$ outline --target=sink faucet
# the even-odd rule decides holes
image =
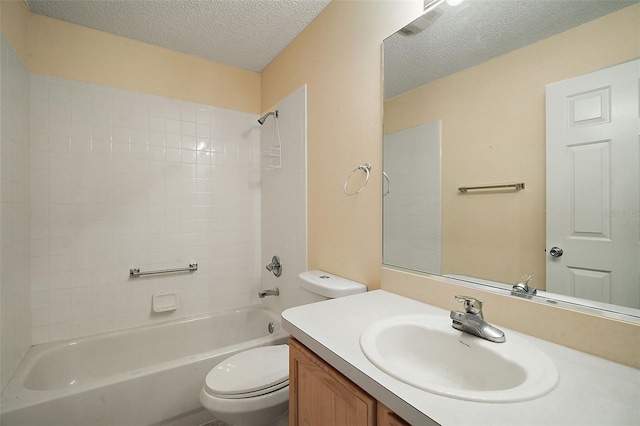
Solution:
[[[279,288],[276,287],[276,288],[260,291],[258,293],[259,298],[263,298],[267,296],[279,296]]]
[[[526,298],[531,299],[532,296],[537,294],[537,289],[533,287],[528,285],[532,279],[531,275],[521,278],[519,282],[515,284],[512,288],[511,295],[522,297]]]
[[[460,296],[456,295],[455,299],[459,302],[463,303],[466,312],[451,311],[450,318],[453,320],[452,327],[464,332],[469,333],[490,341],[500,343],[505,342],[505,337],[504,332],[484,321],[482,310],[483,301],[467,296]]]

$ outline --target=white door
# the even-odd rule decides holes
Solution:
[[[547,263],[547,291],[630,307],[640,308],[640,148],[639,91],[640,59],[546,86],[546,100],[547,139],[546,146],[547,182]]]

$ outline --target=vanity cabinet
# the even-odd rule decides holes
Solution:
[[[296,340],[291,338],[289,346],[290,352],[290,376],[289,422],[290,426],[324,426],[328,425],[361,426],[405,426],[407,423],[320,358]]]
[[[402,419],[388,408],[380,402],[378,400],[377,405],[377,426],[409,426],[409,424]]]

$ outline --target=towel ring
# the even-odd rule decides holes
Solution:
[[[367,184],[370,176],[371,165],[367,163],[360,165],[356,168],[352,170],[346,179],[344,183],[343,189],[345,194],[349,196],[353,196],[359,194],[364,188]],[[366,177],[364,182],[357,191],[353,192],[354,193],[349,193],[347,189],[348,183],[350,179],[357,170],[361,170],[366,173]]]

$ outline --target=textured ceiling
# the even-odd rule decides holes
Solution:
[[[397,33],[385,40],[384,45],[385,99],[390,98],[458,71],[478,64],[495,57],[636,3],[640,0],[467,0],[460,5],[452,7],[444,3],[437,9],[437,14],[431,13],[425,16],[431,22],[417,21],[417,27],[425,29],[413,35],[405,35]]]
[[[123,1],[101,0],[27,0],[33,12],[137,40],[198,56],[217,62],[252,71],[259,72],[323,10],[330,0],[127,0]]]

